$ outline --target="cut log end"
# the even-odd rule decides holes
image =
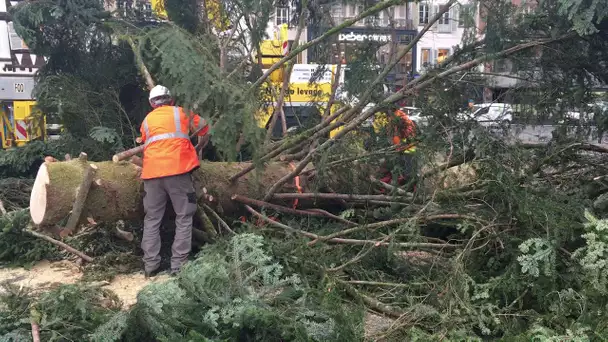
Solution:
[[[49,173],[46,165],[42,164],[39,169],[34,183],[32,189],[30,200],[30,213],[32,220],[34,224],[38,225],[43,222],[44,217],[46,212],[47,204],[47,187],[50,183]]]
[[[114,155],[112,158],[112,160],[115,164],[116,163],[120,162],[120,157],[118,155]]]

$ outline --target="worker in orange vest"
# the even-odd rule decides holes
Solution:
[[[404,171],[398,176],[397,185],[404,185],[407,178],[410,178],[415,171],[414,158],[414,154],[416,147],[412,140],[416,135],[414,122],[410,120],[406,113],[399,109],[397,109],[392,117],[388,117],[384,114],[378,115],[373,124],[378,132],[380,126],[384,126],[391,144],[397,146],[397,151],[400,152],[398,157],[399,163]],[[382,176],[381,181],[390,184],[393,179],[393,175],[384,162],[380,170]]]
[[[143,167],[141,173],[145,192],[143,202],[145,212],[144,229],[141,245],[144,253],[143,261],[146,278],[157,274],[160,266],[160,249],[161,245],[160,228],[168,199],[170,199],[176,214],[176,228],[174,241],[172,247],[171,269],[170,274],[175,275],[186,261],[191,250],[193,216],[197,208],[197,198],[191,176],[191,172],[199,167],[200,163],[195,148],[189,138],[189,133],[198,131],[198,137],[205,136],[210,129],[204,119],[192,113],[186,113],[182,107],[174,106],[174,100],[166,87],[157,84],[150,92],[149,101],[154,110],[145,117],[140,129],[142,137],[137,140],[144,145]]]

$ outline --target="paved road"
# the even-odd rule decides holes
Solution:
[[[549,141],[552,137],[552,132],[561,126],[553,125],[540,125],[534,126],[528,125],[512,124],[510,127],[509,133],[513,139],[515,139],[525,143],[536,143]],[[593,143],[598,143],[597,133],[595,128],[585,128],[585,131],[589,133],[586,142]],[[608,142],[608,134],[603,134],[602,143],[604,144]],[[568,129],[574,134],[576,127],[574,126],[569,126]]]

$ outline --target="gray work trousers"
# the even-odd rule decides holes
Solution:
[[[145,213],[144,228],[141,246],[144,253],[143,261],[146,272],[152,272],[159,268],[161,259],[160,254],[161,243],[160,234],[160,228],[165,211],[167,201],[170,197],[176,216],[176,227],[174,241],[172,247],[171,269],[178,270],[187,260],[191,248],[193,216],[197,210],[196,196],[191,175],[187,174],[144,180],[144,189],[145,193],[143,201]]]

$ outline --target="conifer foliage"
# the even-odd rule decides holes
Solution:
[[[147,70],[155,82],[168,86],[183,106],[204,116],[211,124],[212,141],[224,159],[232,159],[248,145],[253,151],[253,169],[267,162],[294,161],[293,173],[268,186],[267,202],[277,198],[273,191],[298,176],[314,185],[310,193],[302,193],[296,209],[252,201],[242,207],[251,217],[211,219],[220,226],[229,225],[238,233],[205,246],[175,279],[145,287],[131,311],[118,312],[117,303],[80,286],[63,286],[46,294],[29,297],[6,295],[0,308],[0,341],[26,337],[31,318],[37,317],[47,339],[106,341],[362,341],[364,308],[392,319],[373,339],[393,341],[478,341],[485,340],[592,341],[608,339],[607,298],[606,176],[607,147],[586,142],[589,125],[560,126],[549,143],[515,143],[512,133],[520,128],[499,122],[491,127],[461,117],[469,97],[481,96],[495,66],[510,64],[524,83],[507,95],[519,100],[513,119],[523,126],[547,120],[555,124],[568,108],[584,108],[593,97],[595,83],[608,80],[606,66],[608,53],[605,3],[597,0],[539,1],[536,10],[525,13],[503,0],[478,1],[489,23],[481,38],[475,26],[466,24],[463,45],[441,62],[426,66],[422,74],[397,87],[387,76],[407,50],[395,48],[386,65],[377,66],[376,43],[353,47],[345,88],[349,96],[333,98],[342,115],[336,120],[319,120],[273,143],[254,117],[277,103],[277,95],[261,96],[268,89],[279,90],[252,59],[276,1],[225,1],[220,24],[208,17],[208,8],[188,13],[187,8],[201,8],[196,1],[165,1],[169,21],[144,21],[128,15],[110,16],[96,0],[25,1],[12,9],[16,28],[34,52],[51,56],[48,64],[41,72],[36,92],[43,110],[62,119],[74,140],[62,140],[55,145],[38,143],[0,154],[0,175],[27,176],[44,154],[60,155],[77,141],[100,160],[107,154],[130,146],[147,108],[142,70]],[[377,132],[367,124],[375,113],[394,110],[402,99],[417,104],[429,122],[418,126],[415,160],[405,183],[379,181],[381,167],[400,173],[406,165],[382,129]],[[332,23],[324,34],[295,48],[273,68],[279,68],[305,49],[329,55],[338,31],[354,22],[335,23],[327,17],[334,2],[295,2],[292,24]],[[22,233],[28,222],[23,210],[1,216],[0,260],[26,262],[54,254]],[[407,2],[393,0],[374,3],[362,2],[357,19],[373,25],[372,16]],[[442,13],[437,13],[427,28],[434,28]],[[309,107],[318,110],[324,106],[312,102]],[[305,201],[321,208],[303,208]],[[101,254],[99,244],[87,247]]]
[[[0,306],[0,341],[9,341],[13,338],[28,338],[30,310],[36,310],[45,341],[54,336],[63,340],[87,340],[103,342],[120,341],[345,341],[359,341],[362,332],[357,321],[362,318],[356,306],[344,306],[330,294],[320,295],[307,286],[295,275],[284,274],[282,266],[270,256],[263,237],[252,234],[240,234],[227,241],[206,248],[175,279],[149,285],[138,294],[138,303],[127,313],[118,311],[119,303],[105,292],[84,286],[65,285],[38,297],[27,297],[12,290],[0,297],[5,306]]]

